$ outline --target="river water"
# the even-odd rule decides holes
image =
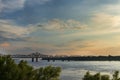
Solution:
[[[118,61],[68,61],[70,62],[66,61],[62,62],[63,61],[57,61],[53,62],[53,61],[48,62],[46,61],[42,61],[42,60],[38,62],[31,62],[31,60],[29,59],[24,59],[28,61],[28,63],[36,68],[38,68],[44,66],[51,65],[56,66],[60,66],[62,68],[61,77],[60,75],[60,80],[82,80],[83,77],[86,72],[89,71],[93,74],[97,72],[101,72],[101,74],[107,74],[112,76],[112,74],[113,74],[115,70],[119,70],[120,72],[120,62]]]

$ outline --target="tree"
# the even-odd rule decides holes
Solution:
[[[109,75],[102,75],[101,78],[101,80],[110,80],[110,79]]]
[[[17,76],[15,76],[15,73],[17,75],[17,63],[16,65],[14,61],[11,57],[10,59],[10,56],[5,56],[7,57],[0,57],[0,79],[3,80],[13,80],[13,76],[14,78],[14,80],[17,80]]]
[[[84,76],[83,80],[93,80],[93,76],[91,75],[89,71],[87,72],[86,73]]]
[[[84,76],[83,80],[110,80],[110,79],[109,75],[102,75],[99,73],[97,73],[93,75],[91,75],[89,71],[87,72],[86,73]]]
[[[20,63],[18,65],[19,73],[18,71],[19,75],[19,80],[33,80],[35,75],[36,74],[34,69],[32,68],[34,67],[29,66],[26,61],[22,61],[24,60],[20,61]]]
[[[119,71],[115,71],[113,75],[113,79],[111,80],[120,80],[119,75]]]
[[[56,67],[48,66],[47,67],[41,68],[38,69],[36,77],[36,80],[59,80],[60,73],[59,75],[60,71],[61,73],[61,68],[60,67]]]
[[[23,61],[20,61],[17,65],[15,62],[10,56],[3,56],[1,57],[0,55],[0,80],[59,80],[59,76],[61,71],[61,68],[59,67],[54,67],[50,66],[44,67],[40,67],[39,69],[35,69],[31,66],[26,63],[28,62],[21,60]]]
[[[97,74],[93,75],[93,79],[96,80],[101,80],[101,76],[100,73],[95,73]]]

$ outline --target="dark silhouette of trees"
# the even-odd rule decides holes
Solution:
[[[85,73],[83,80],[110,80],[110,77],[109,75],[102,75],[99,73],[93,74],[95,75],[90,74],[89,70],[87,73],[86,71],[86,75]],[[119,75],[119,71],[115,71],[113,75],[113,78],[111,80],[120,80]]]
[[[21,60],[23,61],[21,61],[17,64],[15,63],[13,59],[9,56],[5,56],[1,57],[0,55],[0,80],[59,80],[60,72],[61,72],[61,68],[59,67],[54,67],[50,66],[44,67],[40,67],[39,69],[35,69],[31,66],[26,63],[28,62]]]
[[[109,78],[109,75],[102,75],[101,78],[101,80],[109,80],[110,76]]]
[[[119,71],[115,71],[113,75],[113,79],[111,80],[120,80],[119,75]]]
[[[61,71],[62,70],[58,67],[56,67],[58,68],[49,66],[47,67],[38,69],[37,73],[36,78],[35,80],[58,80],[59,78],[59,74]]]

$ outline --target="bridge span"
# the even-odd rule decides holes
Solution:
[[[41,58],[41,59],[47,57],[45,58],[50,57],[48,55],[44,55],[38,52],[35,53],[34,53],[27,55],[17,55],[19,54],[15,55],[9,55],[13,58],[31,58],[32,62],[36,61],[37,63],[38,61],[38,59]]]
[[[33,62],[37,61],[35,62],[38,62],[40,58],[42,60],[53,61],[57,60],[66,61],[120,61],[120,56],[110,56],[112,55],[104,56],[58,56],[44,55],[38,52],[35,52],[37,53],[33,53],[28,55],[17,55],[19,54],[15,55],[9,55],[13,58],[31,58],[31,61]]]

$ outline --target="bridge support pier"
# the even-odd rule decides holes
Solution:
[[[38,62],[38,57],[36,57],[36,62]]]
[[[50,59],[46,60],[49,62],[50,62]]]
[[[34,62],[34,58],[32,58],[32,62]]]
[[[38,57],[35,58],[36,60],[35,61],[38,62]],[[34,59],[33,57],[32,59],[32,62],[34,62]]]
[[[55,60],[52,61],[55,62]]]

